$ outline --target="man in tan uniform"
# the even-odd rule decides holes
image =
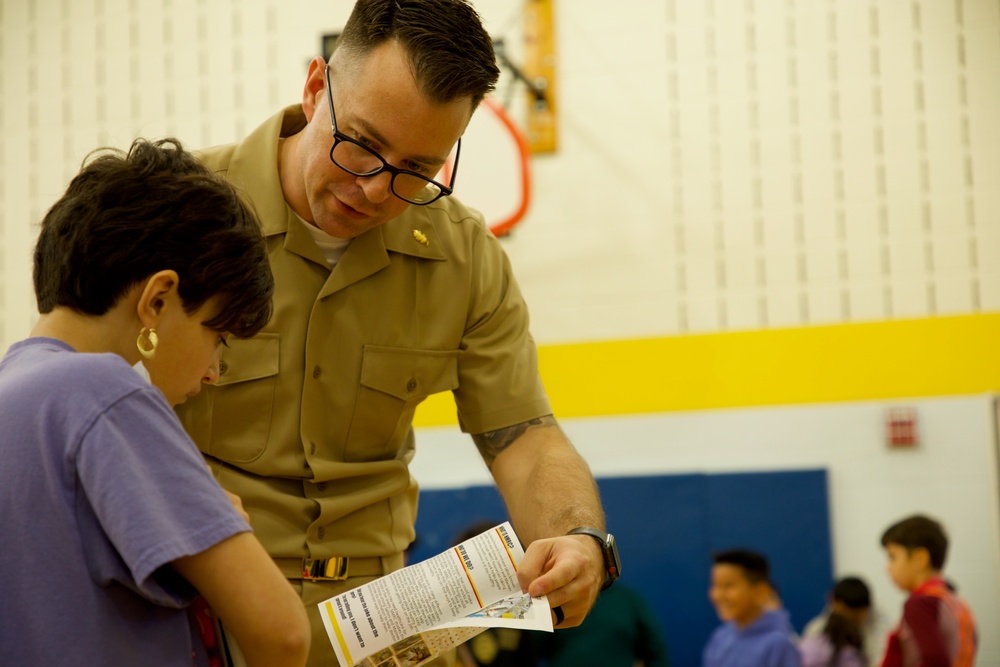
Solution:
[[[202,159],[247,193],[262,221],[277,285],[272,322],[254,339],[232,341],[224,354],[220,380],[179,411],[184,424],[207,457],[221,484],[241,497],[258,537],[302,596],[314,626],[312,665],[336,664],[315,604],[402,566],[402,553],[414,538],[417,486],[407,467],[414,453],[413,414],[419,402],[435,392],[453,391],[462,429],[471,434],[505,499],[515,528],[528,547],[518,576],[532,595],[547,594],[561,628],[581,623],[609,572],[598,539],[565,533],[579,526],[603,529],[603,514],[592,474],[554,421],[539,376],[526,308],[506,255],[478,215],[450,197],[450,184],[432,181],[450,154],[460,152],[460,137],[482,97],[494,87],[498,74],[490,38],[466,0],[359,0],[328,63],[317,57],[310,64],[301,104],[284,109],[239,143],[204,151]]]

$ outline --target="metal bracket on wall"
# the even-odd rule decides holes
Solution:
[[[527,119],[527,134],[530,147],[533,153],[555,152],[558,145],[557,100],[555,82],[556,61],[554,43],[554,0],[526,0],[524,15],[524,50],[525,56],[524,77],[532,93],[528,100]]]

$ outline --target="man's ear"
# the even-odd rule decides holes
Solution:
[[[326,82],[325,78],[326,62],[322,57],[317,56],[310,62],[303,92],[302,105],[307,122],[311,121],[318,108],[324,103],[323,98],[325,94]]]
[[[137,304],[137,315],[146,328],[156,328],[161,314],[166,305],[172,298],[176,297],[179,283],[179,277],[175,270],[163,270],[151,275],[146,281],[141,291]]]

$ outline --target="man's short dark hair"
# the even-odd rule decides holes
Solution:
[[[739,549],[716,552],[713,557],[714,565],[730,565],[740,568],[749,582],[753,584],[764,583],[769,583],[770,577],[769,563],[762,554],[749,550]]]
[[[881,543],[884,547],[894,544],[906,548],[910,553],[917,548],[925,548],[929,555],[930,565],[933,569],[938,571],[942,570],[946,559],[948,547],[948,538],[941,524],[931,518],[921,515],[915,515],[902,520],[889,527],[882,536]]]
[[[423,93],[437,103],[447,103],[464,98],[470,98],[474,109],[481,102],[484,96],[495,88],[499,73],[492,41],[475,9],[465,0],[358,0],[339,37],[337,48],[348,50],[352,57],[365,56],[376,47],[389,40],[397,40],[407,52],[414,78]]]
[[[194,312],[215,296],[219,298],[220,312],[204,325],[214,330],[245,338],[256,334],[271,317],[274,283],[259,222],[231,185],[202,166],[175,138],[152,142],[136,140],[128,151],[99,151],[91,154],[62,197],[46,212],[34,252],[34,284],[39,312],[45,314],[60,306],[95,317],[107,313],[128,291],[159,270],[175,270],[179,277],[178,292],[186,312]]]
[[[869,608],[871,604],[870,590],[864,581],[857,577],[844,577],[837,581],[832,590],[831,596],[834,601],[840,602],[849,608],[857,610]]]

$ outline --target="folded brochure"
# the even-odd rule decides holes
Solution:
[[[510,522],[505,522],[442,553],[320,603],[319,608],[327,632],[341,665],[365,667],[416,667],[457,646],[489,627],[500,627],[552,631],[550,612],[546,597],[534,598],[522,593],[516,574],[524,553]]]

